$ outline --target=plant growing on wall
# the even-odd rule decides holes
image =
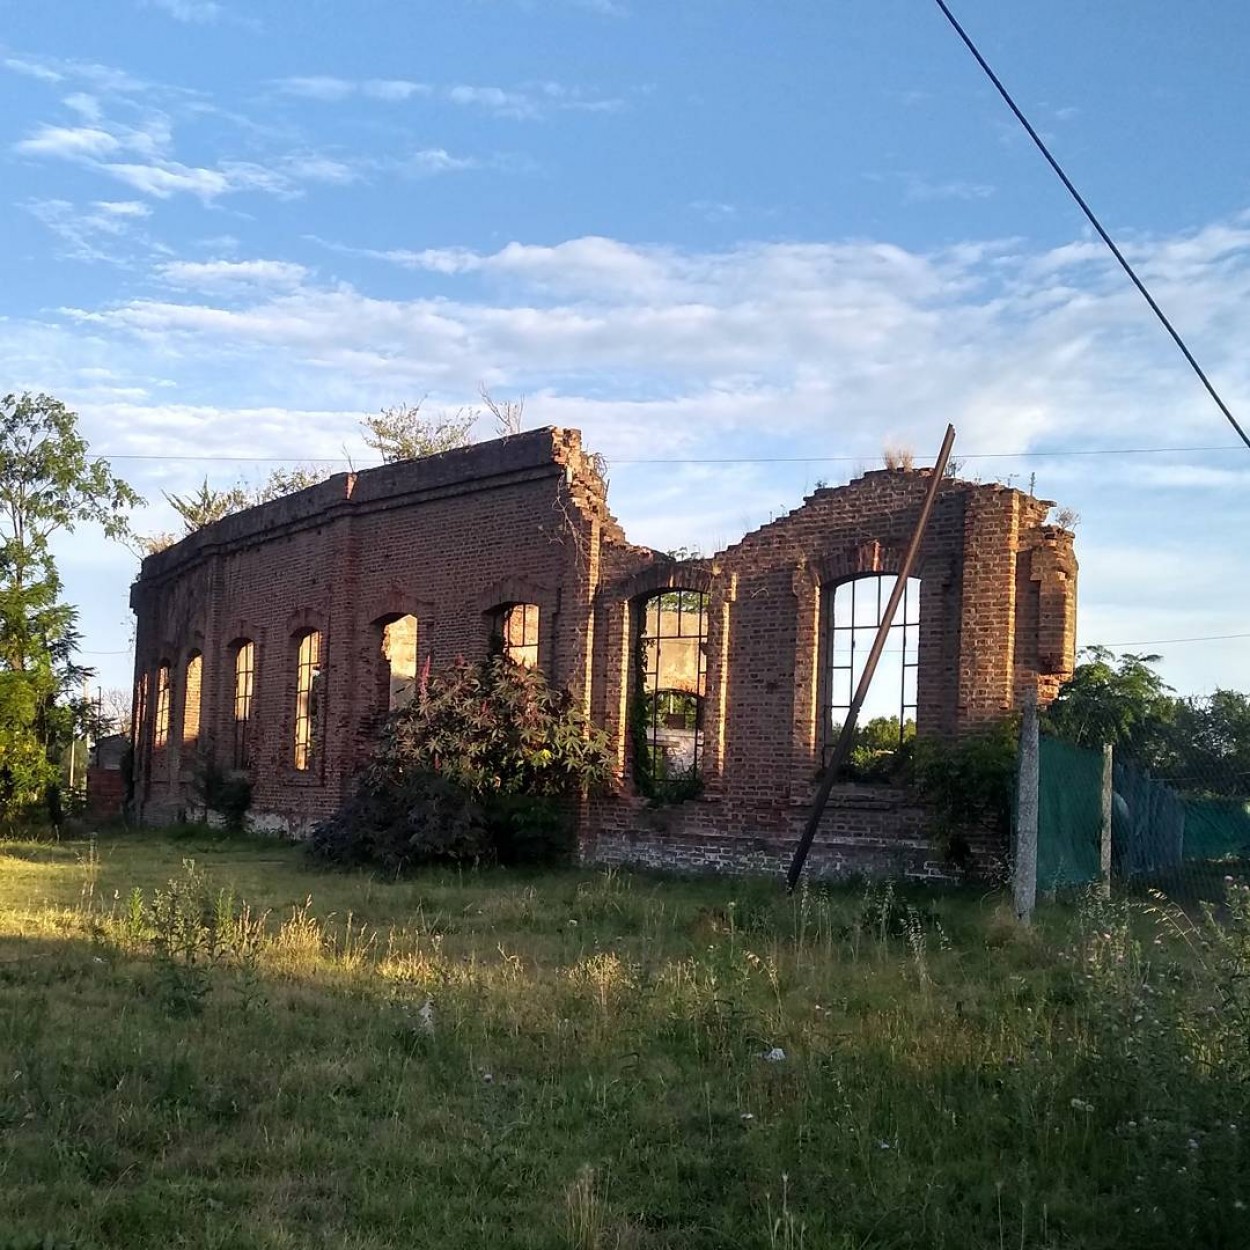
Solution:
[[[379,861],[395,872],[428,861],[497,858],[504,862],[550,861],[571,850],[567,801],[584,790],[602,787],[612,775],[607,735],[589,722],[567,692],[553,688],[541,672],[497,654],[472,664],[462,660],[426,680],[416,699],[387,717],[374,755],[348,804],[314,833],[314,853],[341,862]]]

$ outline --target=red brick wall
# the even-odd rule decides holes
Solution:
[[[488,611],[502,602],[535,603],[540,609],[540,665],[612,734],[620,778],[615,793],[583,805],[582,849],[589,858],[727,867],[781,863],[803,824],[821,757],[823,605],[829,589],[850,576],[897,572],[927,488],[928,470],[880,470],[839,488],[820,488],[799,507],[710,559],[679,564],[629,543],[606,507],[604,485],[576,432],[548,429],[346,476],[219,522],[145,562],[131,599],[138,617],[137,676],[173,664],[173,723],[166,758],[152,759],[150,718],[139,734],[138,795],[151,819],[191,806],[190,764],[180,753],[187,657],[203,652],[202,750],[230,758],[233,681],[230,643],[246,636],[257,645],[252,737],[255,812],[299,830],[332,810],[351,782],[385,703],[380,622],[406,613],[418,617],[418,665],[484,655],[489,639]],[[917,565],[920,587],[918,732],[951,737],[1013,709],[1031,687],[1047,700],[1074,663],[1076,567],[1070,533],[1044,524],[1050,505],[1009,488],[950,480],[943,483]],[[639,600],[669,586],[708,592],[707,696],[704,715],[703,798],[656,812],[632,783],[628,727]],[[869,787],[839,787],[823,822],[812,863],[825,868],[933,872],[924,814],[906,794]],[[303,775],[294,770],[295,635],[308,627],[323,631],[323,709],[315,767]]]
[[[146,560],[131,597],[138,619],[136,673],[153,673],[163,660],[174,666],[170,746],[153,757],[150,720],[141,730],[139,793],[147,816],[160,820],[193,806],[189,761],[180,757],[186,662],[191,651],[203,651],[201,744],[228,764],[233,736],[233,641],[248,637],[257,647],[252,726],[254,811],[299,829],[335,809],[367,748],[367,731],[384,709],[380,621],[406,613],[418,617],[418,663],[439,665],[485,653],[489,638],[488,610],[502,602],[521,601],[540,605],[541,662],[549,674],[585,698],[591,573],[588,552],[601,527],[616,527],[603,504],[603,489],[574,432],[546,430],[338,478],[227,519]],[[310,627],[322,631],[321,715],[313,767],[302,773],[293,768],[297,633]]]
[[[122,772],[118,769],[93,767],[88,768],[86,796],[87,813],[90,818],[103,820],[116,818],[121,815],[125,797],[125,782]]]

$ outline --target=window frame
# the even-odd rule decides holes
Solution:
[[[325,663],[325,643],[323,631],[311,626],[295,634],[295,694],[291,765],[296,774],[303,777],[314,777],[319,773],[321,762],[321,740],[324,718],[322,710]]]
[[[254,639],[243,637],[231,643],[232,661],[231,669],[232,683],[231,708],[232,738],[232,762],[235,769],[248,772],[252,768],[253,726],[257,664],[257,646]]]
[[[540,665],[542,638],[542,606],[532,601],[513,600],[498,604],[487,612],[492,651],[497,650],[515,663],[527,668],[538,669]],[[519,608],[521,615],[521,643],[514,642],[511,636],[514,618]]]
[[[889,571],[854,574],[821,587],[819,646],[818,744],[822,768],[827,764],[853,700],[859,680],[898,575]],[[886,652],[894,638],[899,642],[898,698],[889,715],[899,718],[899,748],[907,741],[909,724],[914,735],[918,722],[920,679],[920,647],[924,596],[922,579],[913,574],[908,580],[886,640]],[[862,585],[874,584],[875,602],[870,613],[861,606]],[[838,595],[849,591],[849,605],[840,612]],[[857,730],[866,724],[861,707]],[[838,675],[845,677],[839,691]],[[845,699],[837,698],[844,689]],[[835,712],[843,715],[835,721]]]
[[[711,614],[709,591],[683,585],[660,588],[633,600],[631,685],[633,765],[634,780],[645,795],[661,801],[678,801],[701,793],[706,773],[706,740],[705,723],[708,695],[708,658]],[[664,642],[692,643],[695,656],[693,690],[673,685],[664,667]],[[668,771],[671,746],[663,741],[663,730],[673,731],[676,726],[662,724],[666,718],[681,715],[694,726],[682,726],[681,733],[691,733],[689,766],[674,772]],[[663,600],[675,599],[675,612],[665,612]],[[672,710],[675,699],[686,703],[686,710]],[[666,763],[665,775],[660,774],[656,766],[662,758]],[[670,633],[666,628],[666,617],[676,617]],[[693,631],[685,625],[689,617],[696,621]]]

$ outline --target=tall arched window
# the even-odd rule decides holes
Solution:
[[[671,588],[637,602],[636,682],[634,724],[635,774],[642,789],[653,796],[678,798],[694,793],[701,779],[703,738],[703,706],[706,693],[707,593]]]
[[[252,723],[256,660],[254,643],[247,639],[240,639],[233,644],[234,658],[233,719],[233,764],[236,769],[246,770],[252,766]]]
[[[417,657],[418,623],[414,615],[409,614],[381,623],[381,653],[383,664],[382,672],[385,685],[386,710],[394,711],[410,703],[415,696],[417,685]]]
[[[297,636],[297,668],[294,745],[294,767],[301,772],[313,769],[319,736],[321,709],[320,689],[322,672],[322,636],[319,631],[309,630]]]
[[[193,651],[188,657],[184,677],[184,699],[182,723],[182,742],[184,747],[193,748],[198,744],[200,733],[202,689],[202,654],[198,651]]]
[[[836,743],[859,684],[874,639],[898,579],[893,575],[868,575],[839,583],[825,591],[824,685],[823,746],[826,760]],[[907,581],[867,697],[857,719],[857,747],[868,755],[890,756],[915,733],[920,622],[920,579],[912,578]]]
[[[527,667],[534,668],[538,666],[539,652],[539,608],[537,604],[516,602],[500,605],[489,614],[492,644],[515,662]]]
[[[163,662],[158,666],[156,678],[156,701],[153,734],[153,748],[161,751],[167,746],[170,731],[171,693],[171,665],[167,662]]]

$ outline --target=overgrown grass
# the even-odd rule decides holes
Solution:
[[[1033,933],[1016,931],[1001,897],[856,886],[784,896],[769,882],[679,882],[587,869],[547,875],[435,872],[401,884],[310,870],[295,848],[190,830],[69,844],[0,843],[0,1247],[674,1247],[1233,1247],[1247,1244],[1250,916],[1238,894],[1218,931],[1167,910],[1103,906],[1046,910]]]

